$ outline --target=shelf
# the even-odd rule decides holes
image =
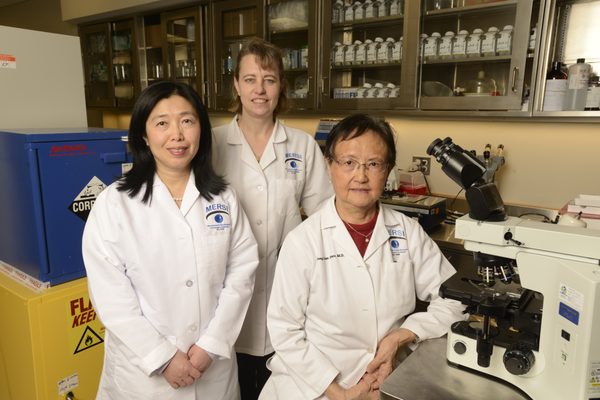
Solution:
[[[333,71],[355,70],[374,69],[394,69],[402,67],[402,63],[386,63],[384,64],[366,64],[350,65],[346,65],[332,66],[331,69]]]
[[[427,11],[423,14],[427,17],[442,17],[459,15],[477,13],[481,13],[479,12],[507,8],[514,8],[517,6],[518,0],[505,0],[492,3],[487,3],[468,6],[452,8],[448,8],[437,10],[433,10]]]
[[[332,31],[342,31],[351,29],[362,28],[368,28],[386,26],[394,25],[394,23],[401,22],[405,18],[401,15],[393,16],[373,18],[363,19],[356,21],[347,22],[332,24]]]
[[[511,55],[504,55],[502,56],[497,56],[475,57],[470,58],[450,59],[428,60],[422,61],[423,65],[442,64],[449,64],[470,63],[493,62],[511,61]]]

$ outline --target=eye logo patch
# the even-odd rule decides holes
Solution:
[[[209,205],[205,209],[205,218],[207,226],[210,229],[221,230],[230,228],[231,222],[229,211],[229,205],[222,203],[214,203]]]

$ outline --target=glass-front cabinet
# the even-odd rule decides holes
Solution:
[[[143,88],[156,81],[165,80],[176,80],[192,86],[201,96],[204,102],[208,104],[208,91],[205,82],[205,64],[204,33],[201,7],[193,7],[188,9],[149,15],[141,17],[142,21],[144,42],[140,46],[140,74]]]
[[[212,23],[212,49],[210,66],[214,83],[211,89],[213,101],[212,108],[219,110],[226,110],[231,102],[233,94],[233,78],[236,65],[237,56],[244,40],[253,36],[264,37],[264,15],[263,2],[259,0],[246,1],[242,0],[229,0],[211,3]]]
[[[85,75],[85,94],[88,107],[131,107],[140,89],[139,76],[134,66],[137,65],[137,53],[133,51],[136,38],[133,19],[107,23],[103,23],[79,27]]]
[[[546,4],[547,25],[549,28],[542,46],[543,56],[539,66],[541,72],[537,79],[534,115],[576,117],[600,117],[600,46],[596,43],[600,35],[600,25],[597,20],[600,15],[600,0],[549,0]]]
[[[321,108],[387,110],[409,108],[416,108],[416,39],[418,34],[419,6],[416,1],[400,0],[373,0],[355,1],[334,0],[323,2],[322,27],[323,25],[321,93]]]
[[[318,55],[317,32],[318,23],[316,6],[316,0],[271,0],[267,7],[267,40],[276,45],[282,50],[284,68],[287,84],[287,96],[291,103],[294,110],[310,110],[316,108],[317,78],[317,59]]]
[[[419,105],[422,110],[495,110],[529,111],[529,92],[535,77],[536,50],[539,46],[537,42],[542,14],[539,0],[422,0],[422,21],[419,40],[419,58],[421,71]]]

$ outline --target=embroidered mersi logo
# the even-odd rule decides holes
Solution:
[[[393,228],[388,229],[389,237],[388,242],[389,242],[391,254],[394,262],[398,261],[399,256],[407,251],[407,244],[405,231],[403,229]]]
[[[303,171],[304,157],[301,153],[289,152],[285,154],[285,164],[287,172],[293,174],[297,174]]]
[[[207,227],[211,229],[220,230],[229,229],[231,225],[230,210],[228,205],[224,203],[212,203],[205,207],[205,216]]]

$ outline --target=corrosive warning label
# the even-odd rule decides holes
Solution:
[[[82,190],[69,207],[69,209],[83,220],[86,221],[90,211],[98,195],[107,186],[100,179],[94,176]]]
[[[105,329],[99,320],[89,298],[86,296],[69,300],[70,320],[71,326],[69,330],[69,337],[70,347],[73,351],[74,355],[104,342],[104,333]]]

